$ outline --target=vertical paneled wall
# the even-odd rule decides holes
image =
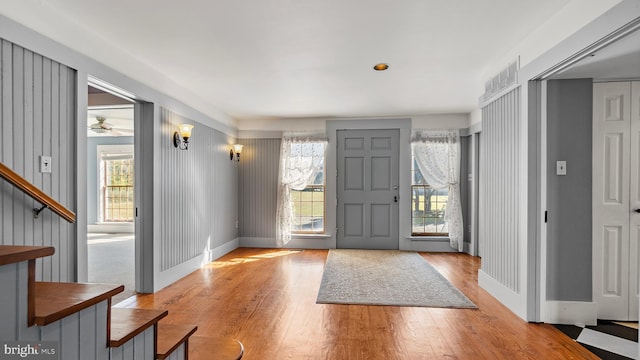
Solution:
[[[215,177],[209,186],[213,186],[215,202],[211,206],[213,212],[215,229],[211,244],[212,249],[238,237],[238,229],[236,225],[238,210],[239,170],[240,164],[234,160],[230,160],[229,155],[230,145],[235,143],[236,139],[218,131],[214,131],[213,150],[211,154],[214,165],[214,172]]]
[[[159,207],[162,219],[160,238],[161,244],[161,270],[166,270],[183,263],[205,252],[236,238],[237,232],[235,225],[237,186],[237,165],[228,158],[229,145],[234,141],[221,133],[204,125],[197,123],[165,108],[161,108],[162,138],[160,155],[162,178],[157,180],[161,189],[161,203]],[[189,144],[188,150],[184,151],[173,147],[172,135],[180,123],[189,123],[195,125]]]
[[[482,259],[482,270],[490,276],[515,292],[519,292],[519,256],[518,229],[520,188],[518,177],[519,170],[520,92],[518,88],[499,98],[482,109],[482,133],[480,169],[479,230]]]
[[[75,110],[76,88],[75,71],[63,65],[4,40],[0,40],[0,161],[70,210],[75,211],[76,206],[75,191],[75,159],[76,127]],[[0,243],[7,245],[34,245],[55,247],[55,255],[38,261],[37,279],[52,281],[71,281],[75,279],[75,227],[48,210],[43,211],[38,219],[34,219],[32,209],[41,205],[5,181],[0,179]],[[52,173],[39,173],[40,155],[52,156]]]
[[[239,174],[240,187],[238,200],[239,206],[239,226],[240,236],[244,238],[267,238],[274,239],[276,235],[276,228],[277,190],[280,150],[281,139],[240,139],[239,142],[244,145]]]

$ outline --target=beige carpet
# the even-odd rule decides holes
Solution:
[[[383,305],[426,307],[471,308],[478,307],[456,288],[423,258],[415,252],[411,252],[388,250],[340,250],[330,250],[326,263],[316,303]]]
[[[116,295],[112,298],[112,304],[116,304],[136,294],[135,289],[135,242],[133,234],[108,234],[88,233],[88,281],[91,283],[102,283],[118,285],[125,285],[124,291]]]

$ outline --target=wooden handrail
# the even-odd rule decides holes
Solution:
[[[57,214],[69,222],[74,224],[76,217],[75,213],[66,208],[46,194],[15,172],[0,162],[0,176],[40,203],[45,207],[50,209]],[[34,209],[34,214],[36,215],[43,209]]]

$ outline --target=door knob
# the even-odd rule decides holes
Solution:
[[[394,196],[394,202],[398,202],[398,200],[397,196]],[[640,212],[640,209],[637,211]]]
[[[636,213],[640,213],[640,209],[635,209],[634,212]]]

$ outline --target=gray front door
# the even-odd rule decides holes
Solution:
[[[398,163],[399,153],[399,130],[337,130],[337,161],[338,167],[337,190],[338,203],[337,207],[337,248],[382,249],[399,249],[398,230],[398,187],[399,167]]]

